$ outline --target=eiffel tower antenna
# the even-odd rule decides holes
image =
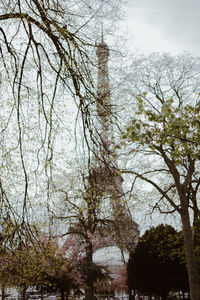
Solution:
[[[103,22],[102,20],[101,27],[101,43],[104,43],[104,37],[103,26]]]

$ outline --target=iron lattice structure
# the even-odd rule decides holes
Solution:
[[[109,82],[108,67],[109,49],[102,37],[101,42],[97,45],[98,69],[97,95],[96,104],[98,123],[97,127],[100,140],[100,145],[99,149],[96,149],[96,154],[93,162],[93,166],[90,171],[89,184],[97,189],[99,194],[103,197],[106,195],[109,199],[109,203],[112,210],[112,221],[101,227],[101,235],[104,236],[107,234],[113,235],[113,239],[105,246],[116,245],[123,251],[131,251],[138,239],[139,235],[138,225],[136,223],[133,219],[127,205],[123,189],[123,179],[118,169],[117,162],[117,158],[115,150],[115,144],[112,117],[112,113],[111,94]]]
[[[96,125],[98,133],[99,145],[95,145],[93,158],[89,170],[89,175],[85,179],[85,189],[83,195],[83,200],[87,207],[85,211],[76,222],[71,225],[68,233],[79,243],[86,241],[87,247],[90,245],[87,234],[88,232],[98,240],[98,245],[94,249],[89,251],[91,256],[96,250],[111,246],[117,246],[121,251],[123,257],[123,253],[131,251],[137,243],[139,235],[138,226],[132,217],[127,205],[123,189],[123,179],[119,171],[117,164],[117,156],[115,150],[115,145],[112,118],[111,94],[109,85],[108,66],[109,48],[104,42],[102,37],[101,43],[98,44],[96,53],[98,58],[98,78],[96,104]],[[108,215],[103,215],[101,209],[105,198],[108,209]]]

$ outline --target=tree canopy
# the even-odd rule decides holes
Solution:
[[[188,291],[188,280],[186,266],[182,259],[184,255],[182,254],[183,244],[183,238],[182,243],[178,242],[178,234],[174,228],[169,225],[160,225],[155,228],[153,227],[149,230],[146,231],[139,241],[134,252],[132,252],[127,265],[128,283],[129,289],[135,290],[143,294],[147,293],[149,295],[167,296],[170,291]]]
[[[53,291],[60,292],[63,300],[63,293],[65,292],[69,293],[72,288],[84,286],[84,275],[81,271],[80,265],[83,263],[83,253],[77,248],[72,239],[68,238],[63,247],[59,246],[60,239],[55,237],[50,239],[45,235],[41,235],[37,242],[35,239],[33,245],[30,240],[27,244],[22,243],[12,249],[5,248],[0,254],[0,279],[2,287],[11,286],[15,286],[23,292],[25,298],[25,291],[30,287],[37,288],[41,293],[45,291],[51,292]]]

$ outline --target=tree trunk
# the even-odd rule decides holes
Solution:
[[[181,216],[182,224],[183,228],[184,242],[187,261],[188,273],[189,280],[190,294],[191,300],[200,300],[200,281],[197,262],[195,252],[194,243],[192,233],[189,216],[188,208],[183,206],[182,204]]]
[[[91,287],[87,287],[85,290],[85,300],[93,300],[93,288]]]
[[[65,300],[65,294],[64,290],[62,290],[60,291],[61,299],[61,300]]]
[[[91,278],[90,274],[85,275],[87,276],[86,283],[87,286],[85,290],[85,300],[93,300],[94,298],[93,280],[93,278]],[[89,244],[86,247],[86,254],[85,261],[87,266],[90,266],[92,263],[93,248],[91,243],[87,243]]]
[[[44,298],[43,288],[41,286],[41,300],[45,299]]]
[[[26,288],[23,288],[22,295],[22,299],[25,300],[26,300]]]
[[[5,300],[5,285],[3,284],[1,288],[2,298],[2,300]]]
[[[68,299],[69,294],[68,289],[65,294],[65,300],[69,300]]]

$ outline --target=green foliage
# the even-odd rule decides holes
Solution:
[[[170,290],[188,290],[188,283],[186,266],[183,262],[184,253],[183,252],[183,241],[174,228],[168,225],[160,225],[155,228],[152,228],[146,232],[140,239],[135,251],[131,253],[127,268],[128,282],[129,289],[137,290],[143,293],[145,293],[163,296],[167,295]]]
[[[50,240],[46,237],[44,237],[39,241],[35,241],[35,245],[26,245],[22,244],[13,250],[8,250],[1,253],[0,260],[0,281],[7,285],[15,286],[21,289],[26,289],[30,286],[36,286],[45,290],[61,290],[64,285],[67,290],[74,284],[75,280],[73,276],[73,266],[71,257],[65,257],[63,251],[58,246],[57,241]]]
[[[200,122],[199,120],[200,104],[192,105],[179,106],[174,102],[173,98],[163,100],[163,104],[156,109],[153,105],[151,106],[147,105],[146,99],[144,99],[140,96],[136,97],[138,104],[138,109],[135,117],[133,117],[131,125],[127,127],[126,135],[125,133],[122,137],[132,142],[138,142],[142,145],[147,145],[150,149],[154,150],[161,146],[170,150],[170,157],[176,160],[178,165],[182,159],[189,154],[194,158],[199,158],[200,156],[199,151],[197,146],[200,142]]]

